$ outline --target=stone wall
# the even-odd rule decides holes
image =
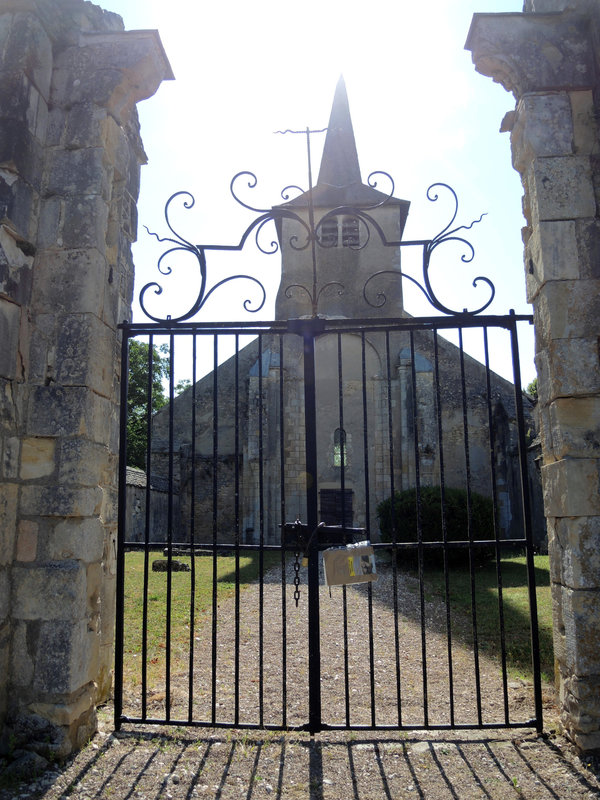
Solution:
[[[115,588],[116,482],[120,351],[117,324],[129,316],[134,278],[130,246],[135,237],[140,165],[145,161],[134,104],[152,94],[171,72],[156,31],[125,32],[120,18],[82,0],[3,0],[0,11],[0,353],[0,721],[59,756],[82,744],[95,728],[95,704],[107,697],[111,683]]]
[[[600,495],[599,468],[600,446],[600,375],[599,352],[600,312],[600,221],[598,211],[600,184],[600,153],[597,122],[600,114],[599,49],[600,11],[597,3],[585,0],[526,0],[524,14],[475,14],[467,43],[477,69],[502,84],[516,99],[516,109],[506,116],[502,130],[510,130],[514,165],[523,178],[525,225],[524,233],[527,294],[534,306],[545,507],[549,534],[557,677],[565,729],[581,749],[600,748]]]

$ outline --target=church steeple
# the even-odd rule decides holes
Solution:
[[[275,309],[277,319],[290,319],[311,314],[326,317],[358,318],[402,313],[402,276],[393,274],[400,271],[400,250],[394,243],[401,242],[410,202],[386,195],[369,183],[362,182],[353,128],[344,80],[340,77],[336,88],[317,181],[312,187],[279,208],[292,213],[276,217],[277,232],[282,254],[282,276]],[[376,271],[384,273],[378,280],[377,289],[386,299],[385,312],[378,306],[369,305],[362,291]]]
[[[344,79],[341,75],[336,88],[323,151],[317,185],[325,184],[337,187],[346,187],[352,184],[361,184],[361,177],[357,151],[346,89]]]

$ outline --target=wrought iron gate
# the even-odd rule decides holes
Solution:
[[[445,316],[344,319],[305,318],[258,323],[214,324],[189,321],[206,299],[206,250],[176,238],[174,249],[194,250],[203,275],[201,298],[178,320],[152,318],[151,323],[123,324],[115,722],[311,730],[542,727],[542,711],[533,552],[534,542],[526,429],[516,327],[532,319],[512,314],[502,317],[463,312]],[[503,576],[505,557],[525,553],[524,579],[529,587],[528,609],[510,613],[530,629],[531,684],[510,680],[511,635]],[[128,357],[132,341],[141,342],[146,364],[143,431],[146,472],[128,470]],[[367,539],[374,549],[378,580],[326,587],[322,573],[321,552]],[[157,345],[163,343],[170,368],[168,404],[155,408]],[[490,368],[490,338],[501,336],[512,367],[512,384]],[[412,529],[393,499],[399,491],[412,491]],[[186,359],[191,386],[176,396],[174,371]],[[455,600],[454,587],[460,573],[466,581],[470,605],[466,611]],[[424,249],[424,266],[444,236],[415,243]],[[318,242],[320,221],[306,229],[314,250]],[[495,576],[492,586],[482,580],[484,560]],[[465,339],[482,354],[478,361],[466,354]],[[481,617],[491,613],[485,595],[495,597],[494,621]],[[365,209],[342,210],[365,223]],[[456,503],[464,526],[456,536]],[[438,518],[432,530],[431,503]]]

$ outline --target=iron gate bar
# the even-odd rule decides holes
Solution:
[[[279,373],[279,440],[280,462],[280,518],[283,522],[287,517],[285,494],[286,483],[285,478],[285,420],[283,412],[284,406],[284,357],[283,336],[279,333],[279,362],[280,366]],[[284,729],[287,725],[287,609],[286,586],[286,551],[283,545],[284,529],[282,524],[281,531],[282,538],[280,543],[281,555],[281,597],[282,619],[282,723]]]
[[[527,476],[526,449],[526,441],[523,420],[523,395],[521,383],[521,374],[516,325],[512,324],[510,331],[513,360],[514,391],[517,410],[517,421],[521,482],[522,490],[521,495],[523,506],[523,516],[527,546],[526,550],[530,611],[530,624],[533,670],[538,679],[534,681],[534,698],[538,732],[542,732],[542,694],[540,676],[540,663],[537,600],[535,586],[535,567],[533,559],[533,535],[531,519],[531,504],[529,490],[529,482]],[[513,320],[516,315],[512,312]]]
[[[195,522],[196,459],[196,393],[197,371],[197,339],[195,333],[192,338],[192,377],[191,442],[191,487],[190,510],[190,563],[191,567],[190,584],[190,610],[189,623],[190,633],[189,640],[188,715],[188,721],[193,720],[194,682],[195,631],[195,607],[196,573]]]
[[[217,615],[218,611],[217,594],[217,536],[218,532],[217,521],[218,493],[218,451],[219,437],[218,433],[219,417],[218,386],[218,337],[214,335],[213,340],[213,433],[212,442],[213,446],[212,491],[212,527],[213,543],[212,566],[212,627],[211,650],[212,667],[211,674],[211,720],[214,726],[216,722],[216,687],[217,665],[217,646],[218,624]]]
[[[144,558],[143,611],[142,636],[142,656],[143,662],[142,685],[142,717],[147,715],[147,683],[148,607],[149,575],[149,553],[148,546],[150,539],[150,513],[151,481],[146,480],[146,510],[144,522],[144,539],[145,543]],[[148,362],[146,396],[146,409],[153,409],[154,343],[152,334],[149,338],[148,351]],[[146,463],[151,471],[151,449],[152,435],[151,414],[148,412],[146,431],[147,436],[146,457]]]
[[[394,620],[394,652],[396,672],[396,690],[398,727],[402,725],[401,698],[402,700],[399,640],[398,601],[398,553],[396,537],[396,526],[395,503],[391,503],[392,549],[392,573]],[[389,457],[390,494],[393,499],[395,495],[394,468],[394,448],[393,435],[391,371],[390,344],[390,331],[385,331],[385,338],[387,409],[387,426]]]
[[[168,468],[169,495],[168,500],[168,519],[167,528],[168,538],[167,569],[166,627],[166,682],[165,695],[166,717],[168,722],[171,715],[171,649],[172,627],[172,604],[173,578],[172,574],[174,509],[174,381],[174,352],[175,346],[172,332],[169,337],[169,445]]]
[[[442,535],[443,545],[444,594],[446,613],[446,630],[447,646],[450,719],[451,725],[455,722],[452,641],[449,572],[449,553],[447,547],[448,542],[445,497],[445,471],[442,418],[439,364],[439,349],[438,334],[437,330],[433,332],[434,354],[434,368],[436,392],[435,399],[440,470],[440,498]]]
[[[365,511],[367,540],[371,541],[370,520],[370,477],[368,450],[369,439],[368,434],[367,395],[366,390],[366,366],[365,333],[364,330],[361,334],[361,359],[362,381],[363,429],[363,442],[365,487]],[[375,707],[374,649],[373,634],[373,612],[372,585],[370,581],[367,585],[367,594],[369,629],[369,647],[371,714],[371,724],[373,728],[376,724]]]
[[[241,602],[240,591],[240,536],[241,532],[240,505],[239,498],[240,490],[239,469],[236,468],[235,473],[235,572],[236,579],[235,592],[235,635],[234,674],[234,722],[239,723],[240,699],[239,695],[240,685],[240,606]],[[235,460],[238,465],[240,456],[239,405],[239,334],[235,334],[234,391],[235,397],[234,401],[235,415]]]
[[[238,331],[245,336],[258,335],[262,333],[297,333],[301,336],[303,328],[312,323],[314,337],[327,332],[360,333],[366,329],[371,333],[378,331],[431,331],[464,328],[501,328],[512,332],[515,323],[522,322],[533,324],[533,316],[529,314],[517,314],[512,310],[508,315],[482,315],[474,317],[469,314],[449,317],[435,316],[428,316],[361,318],[348,319],[342,318],[329,319],[320,317],[258,322],[236,321],[227,322],[141,323],[120,323],[118,328],[126,332],[130,338],[142,335],[167,334],[180,335],[224,333],[234,334]]]
[[[124,329],[121,341],[121,366],[119,434],[120,442],[119,477],[119,500],[117,512],[118,524],[116,560],[116,596],[115,644],[114,703],[114,723],[116,731],[120,729],[123,712],[124,663],[124,615],[123,611],[125,588],[125,549],[123,545],[126,527],[126,502],[127,461],[124,452],[127,442],[127,410],[128,388],[129,358],[129,335]]]
[[[342,342],[340,333],[337,338],[338,380],[338,399],[340,438],[341,470],[340,477],[342,526],[345,527],[346,504],[345,499],[345,478],[347,443],[344,424],[343,379]],[[348,622],[347,593],[346,586],[343,584],[342,593],[343,623],[344,655],[344,709],[346,724],[350,725],[350,700]]]
[[[463,413],[463,438],[465,454],[467,504],[467,520],[469,543],[469,564],[471,599],[471,607],[473,638],[473,652],[475,672],[476,699],[478,722],[482,722],[480,666],[479,661],[479,648],[477,624],[476,590],[475,585],[475,569],[473,547],[474,538],[472,507],[471,480],[471,467],[469,445],[469,432],[465,372],[463,338],[463,329],[458,327],[462,405]]]
[[[264,483],[263,414],[263,358],[262,335],[258,336],[258,358],[259,402],[258,407],[259,429],[259,535],[259,633],[259,722],[262,726],[264,719],[264,710],[263,705],[264,697],[264,580]]]
[[[503,698],[505,721],[509,721],[508,690],[508,682],[507,669],[503,598],[502,571],[500,553],[499,527],[496,513],[493,513],[493,525],[496,542],[495,550],[496,570],[496,578],[498,589],[498,603],[499,627],[501,650],[501,659]],[[484,342],[484,360],[486,371],[486,391],[490,445],[490,472],[493,508],[494,512],[498,507],[498,503],[496,479],[496,458],[491,400],[491,386],[489,356],[489,347],[487,329],[483,328]]]
[[[306,495],[307,523],[309,531],[316,530],[318,523],[317,470],[316,401],[315,362],[315,331],[319,331],[321,320],[302,320],[298,327],[302,334],[304,354],[304,373],[306,474],[307,490]],[[310,733],[318,732],[322,727],[321,711],[320,672],[319,591],[319,579],[318,546],[317,537],[313,536],[309,539],[308,560],[308,643],[309,665],[309,714],[308,729]]]
[[[414,331],[410,330],[411,372],[412,410],[413,439],[415,462],[416,510],[419,593],[421,636],[421,664],[423,695],[423,703],[424,725],[428,726],[429,722],[428,703],[428,694],[426,629],[425,620],[424,567],[421,487],[420,476],[419,442],[418,427],[417,402],[416,368],[415,361]]]

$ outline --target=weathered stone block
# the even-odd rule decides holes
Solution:
[[[589,158],[576,156],[537,158],[527,172],[527,181],[531,198],[532,223],[535,225],[544,220],[559,220],[594,217],[596,213],[596,205]]]
[[[88,386],[99,394],[108,397],[113,393],[113,382],[112,351],[115,332],[108,328],[93,314],[70,315],[62,320],[58,341],[56,364],[58,382],[65,386]]]
[[[103,487],[103,498],[100,515],[103,523],[109,525],[116,523],[118,518],[118,493],[115,488]]]
[[[568,458],[545,465],[541,467],[544,498],[544,506],[547,517],[580,517],[600,515],[600,487],[598,469],[598,461],[594,459],[574,459]]]
[[[55,316],[50,314],[38,314],[35,319],[35,327],[31,328],[29,344],[29,368],[28,372],[29,384],[25,395],[29,395],[31,385],[37,385],[49,383],[55,379],[55,335],[57,324]]]
[[[21,509],[24,514],[48,517],[91,517],[99,514],[103,496],[100,488],[75,488],[66,486],[44,487],[29,485],[23,487],[21,493]]]
[[[8,572],[4,568],[0,567],[0,623],[3,623],[7,616],[10,608],[10,582],[8,578]]]
[[[56,527],[47,544],[47,553],[49,558],[55,560],[65,560],[72,559],[87,563],[100,562],[102,558],[104,547],[104,528],[99,518],[88,519],[66,520],[59,523]]]
[[[64,211],[64,223],[61,230],[63,244],[67,248],[79,249],[86,248],[96,248],[101,254],[105,251],[109,209],[106,202],[100,195],[93,197],[82,197],[75,199],[67,199]]]
[[[19,306],[0,297],[0,342],[2,342],[0,349],[0,376],[11,379],[17,378],[17,370],[19,362],[18,357],[18,352],[21,310]]]
[[[2,453],[2,477],[10,479],[18,477],[18,469],[20,449],[20,440],[16,437],[6,437],[3,442]]]
[[[570,672],[580,677],[588,675],[600,675],[600,592],[587,590],[573,590],[569,588],[562,587],[562,599],[563,617],[565,628],[565,665]]]
[[[474,14],[466,45],[471,52],[477,71],[490,76],[518,97],[531,92],[563,90],[565,86],[587,89],[594,85],[595,75],[594,54],[587,20],[572,20],[565,26],[556,25],[556,19],[550,14],[540,14],[532,15],[516,13],[512,14]]]
[[[6,296],[5,302],[9,302],[8,297],[18,305],[27,305],[30,300],[33,259],[32,252],[29,245],[12,225],[8,223],[0,225],[0,292]],[[9,214],[10,209],[6,208]]]
[[[101,134],[107,160],[114,166],[116,180],[126,180],[129,172],[131,155],[129,142],[123,128],[111,117],[106,114],[101,126]]]
[[[588,676],[584,677],[565,675],[562,688],[564,698],[563,702],[564,712],[562,718],[567,733],[577,746],[584,750],[594,750],[600,746],[600,735],[597,731],[600,727],[600,678],[596,676]]]
[[[600,279],[600,220],[597,219],[593,220],[578,220],[576,223],[576,234],[578,246],[580,270],[580,277],[584,279],[590,278],[595,279]]]
[[[88,616],[88,625],[89,629],[99,633],[101,628],[100,621],[101,602],[100,601],[102,591],[103,569],[102,564],[98,563],[90,563],[87,568],[87,580],[88,602],[87,608]]]
[[[107,270],[105,258],[95,249],[77,249],[64,251],[47,251],[40,255],[36,263],[36,270],[33,287],[33,296],[36,307],[41,312],[55,313],[76,311],[81,314],[93,313],[101,317],[104,292],[104,285],[107,280]]]
[[[27,686],[31,684],[34,672],[33,655],[30,651],[30,642],[34,637],[28,637],[29,625],[25,622],[15,622],[13,626],[13,636],[11,656],[11,681],[14,686]]]
[[[27,438],[22,441],[21,456],[21,462],[20,477],[24,480],[30,480],[37,479],[51,475],[54,471],[55,467],[55,455],[56,443],[54,439],[46,438]]]
[[[44,144],[45,142],[48,124],[48,107],[45,100],[34,86],[31,86],[29,97],[29,107],[27,113],[27,120],[29,128],[37,141]]]
[[[108,400],[83,387],[64,387],[51,385],[36,387],[29,398],[28,423],[30,433],[35,436],[85,436],[91,440],[103,443],[108,442],[114,434],[112,430],[116,413],[112,403]]]
[[[511,136],[514,168],[523,173],[528,165],[537,157],[571,155],[573,151],[573,130],[570,99],[566,91],[552,94],[527,95],[520,100],[517,106],[517,113]]]
[[[16,521],[18,490],[18,485],[5,482],[0,485],[0,567],[12,562],[15,544],[16,534]]]
[[[34,687],[42,692],[53,694],[72,694],[88,684],[90,669],[97,665],[98,658],[97,649],[98,645],[96,633],[89,632],[85,621],[68,621],[59,619],[41,623],[35,656],[35,664]]]
[[[562,587],[560,583],[552,583],[551,584],[552,611],[553,621],[553,634],[554,656],[559,665],[564,666],[566,657],[565,642],[565,629],[563,620],[562,605]]]
[[[0,623],[0,675],[5,676],[9,675],[11,627],[10,621],[3,625]],[[7,710],[7,685],[5,677],[3,680],[0,680],[0,720],[4,720]]]
[[[43,199],[40,204],[40,210],[39,223],[37,235],[37,244],[40,249],[48,248],[54,249],[63,247],[62,232],[62,221],[64,201],[61,197],[54,196]]]
[[[43,566],[33,567],[13,567],[13,581],[12,604],[13,618],[24,620],[79,620],[85,612],[87,595],[86,578],[86,566],[77,561],[70,560],[61,562],[51,562]]]
[[[25,241],[30,243],[36,239],[38,195],[28,183],[21,179],[15,179],[15,174],[6,169],[0,168],[0,214]],[[29,302],[28,290],[31,284],[30,275],[19,267],[19,271],[16,275],[10,270],[5,270],[0,262],[0,285],[8,285],[8,289],[4,288],[1,290],[17,302]],[[13,271],[16,266],[12,263],[8,265]]]
[[[593,92],[589,90],[573,91],[569,95],[571,107],[573,126],[573,137],[575,153],[583,155],[594,154],[598,152],[598,132],[595,115]]]
[[[66,126],[67,110],[60,106],[54,105],[49,109],[48,116],[48,121],[46,139],[45,143],[47,147],[51,147],[60,145],[64,143],[64,138]]]
[[[600,280],[562,280],[547,282],[539,293],[534,312],[536,335],[541,346],[550,340],[573,338],[583,339],[594,336],[598,329],[598,321],[600,317]]]
[[[579,253],[577,244],[576,227],[575,222],[571,220],[561,221],[542,221],[536,227],[527,243],[525,259],[527,290],[527,296],[528,302],[533,302],[541,287],[548,281],[558,280],[575,279],[579,277]]]
[[[102,136],[103,125],[107,117],[106,109],[89,102],[84,102],[70,106],[68,112],[66,120],[64,144],[72,148],[102,147],[104,143]],[[107,160],[106,152],[102,159]]]
[[[36,522],[28,520],[21,520],[18,526],[16,556],[16,560],[23,562],[31,562],[35,561],[37,556],[38,536],[39,527]]]
[[[56,60],[53,87],[53,99],[59,104],[76,103],[88,100],[106,108],[121,123],[127,123],[137,101],[153,95],[163,79],[173,77],[158,37],[153,31],[131,31],[114,33],[89,33],[81,38],[80,47],[67,48]]]
[[[60,447],[60,459],[59,482],[66,485],[75,485],[90,486],[105,485],[113,480],[114,466],[107,446],[80,438],[63,440]]]
[[[28,76],[47,101],[49,97],[53,62],[52,44],[40,21],[33,14],[23,13],[16,13],[12,18],[12,22],[3,53],[4,63]]]
[[[77,692],[75,697],[72,702],[51,704],[37,703],[32,705],[31,710],[40,715],[45,719],[60,727],[69,728],[73,723],[78,721],[95,699],[93,685],[86,685],[81,691]]]
[[[600,586],[600,517],[578,517],[576,518],[558,518],[549,520],[549,551],[551,555],[551,579],[571,589],[585,589],[598,590]]]
[[[600,391],[600,367],[598,357],[598,345],[596,339],[573,339],[551,340],[544,348],[536,353],[535,360],[538,376],[539,400],[542,405],[547,405],[553,400],[560,397],[593,395]]]
[[[34,88],[30,80],[23,73],[5,62],[0,64],[0,106],[3,120],[23,123],[31,134],[35,134],[30,119],[32,110],[31,95],[33,89],[39,98],[39,94]]]
[[[114,647],[111,640],[111,644],[101,644],[100,650],[99,661],[100,668],[96,677],[96,700],[99,705],[110,699],[112,691],[113,677],[114,653]]]
[[[106,167],[103,161],[103,150],[98,147],[87,147],[82,149],[68,150],[57,148],[50,159],[48,175],[45,186],[45,193],[49,195],[57,195],[69,197],[80,195],[88,196],[100,195],[106,198],[108,189],[108,179]]]
[[[578,458],[600,458],[600,431],[598,427],[598,421],[600,417],[600,397],[560,398],[552,402],[549,407],[552,442],[552,450],[554,457],[560,459],[568,456]]]
[[[13,171],[26,181],[37,191],[39,190],[42,171],[43,153],[40,143],[29,130],[27,123],[16,120],[5,120],[0,120],[0,164],[9,165]]]

